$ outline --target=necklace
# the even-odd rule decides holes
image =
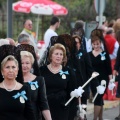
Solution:
[[[14,87],[12,88],[14,89],[7,89],[7,86],[6,88],[5,84],[3,80],[3,86],[6,90],[7,91],[11,92],[11,91],[15,90],[15,89],[17,85],[17,80]]]
[[[61,64],[60,67],[58,69],[54,70],[53,69],[50,63],[49,67],[51,72],[52,71],[53,73],[57,73],[57,72],[61,70],[59,69],[63,69],[62,68]]]

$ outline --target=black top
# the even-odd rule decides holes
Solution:
[[[46,89],[45,85],[44,78],[39,76],[40,77],[36,77],[33,81],[25,83],[26,85],[30,87],[30,91],[32,103],[34,109],[36,120],[41,120],[42,118],[40,114],[40,111],[46,110],[50,109],[49,108],[46,95]]]
[[[93,69],[100,74],[97,78],[101,81],[102,80],[109,80],[108,75],[111,75],[112,73],[111,64],[109,54],[104,51],[99,54],[100,55],[94,56],[92,52],[90,52],[90,56],[92,63]]]
[[[106,82],[106,88],[107,88],[109,80],[109,75],[113,74],[112,73],[110,58],[108,53],[104,51],[101,52],[101,53],[96,56],[95,57],[91,51],[90,54],[92,65],[94,70],[100,74],[96,77],[96,78],[92,80],[90,84],[91,84],[91,90],[93,94],[93,96],[97,93],[97,89],[95,88],[99,85],[98,84],[100,85],[102,80],[105,80]],[[94,102],[94,105],[102,106],[104,104],[103,99],[103,95],[105,94],[100,95],[99,93],[98,95]]]
[[[70,97],[70,92],[76,88],[76,82],[75,78],[72,73],[69,69],[64,67],[60,72],[55,74],[50,71],[47,66],[44,66],[40,68],[41,72],[41,75],[44,76],[46,85],[46,88],[48,100],[49,105],[52,118],[52,120],[68,120],[68,112],[69,108],[68,110],[64,105]]]
[[[89,53],[90,55],[91,60],[92,64],[94,70],[99,73],[99,77],[98,75],[96,78],[98,81],[99,86],[100,85],[102,80],[106,80],[106,87],[107,87],[109,80],[109,75],[113,74],[112,73],[111,64],[109,54],[104,51],[102,51],[99,55],[95,56],[94,56],[92,52]],[[91,82],[92,87],[91,88],[93,89],[93,93],[96,94],[96,86],[98,86],[96,82],[97,81],[93,79]]]
[[[31,101],[28,87],[27,86],[23,86],[20,90],[14,90],[10,92],[6,91],[4,88],[0,88],[0,120],[9,120],[7,119],[12,120],[35,120],[34,114],[33,111],[31,104]]]
[[[87,81],[91,76],[94,71],[92,67],[91,59],[90,58],[89,54],[85,51],[81,49],[80,50],[76,52],[74,62],[74,67],[77,78],[77,84],[78,86],[82,86],[86,81],[87,83]]]

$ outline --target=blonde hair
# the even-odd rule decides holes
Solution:
[[[50,63],[51,61],[51,57],[53,53],[56,49],[62,50],[63,52],[63,60],[66,56],[66,51],[65,47],[61,44],[59,43],[57,43],[53,46],[51,46],[49,53],[48,59]]]
[[[26,51],[22,51],[20,52],[21,58],[25,57],[29,57],[31,61],[32,65],[33,64],[35,60],[33,56],[30,52]]]
[[[18,68],[19,65],[18,62],[14,56],[10,55],[6,56],[8,57],[5,57],[1,63],[1,70],[3,70],[3,68],[8,61],[14,61]]]
[[[80,36],[76,35],[71,36],[74,38],[75,41],[75,38],[79,38],[78,39],[81,45],[82,40]]]

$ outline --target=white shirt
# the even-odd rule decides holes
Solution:
[[[58,35],[54,30],[50,29],[49,29],[45,32],[44,37],[45,47],[47,48],[49,44],[50,40],[52,36],[58,36]]]
[[[116,59],[119,46],[119,43],[116,41],[114,45],[114,50],[112,54],[110,54],[110,59],[113,60],[111,59]]]
[[[92,50],[92,48],[91,39],[89,39],[85,38],[86,44],[86,48],[87,52],[91,52]]]

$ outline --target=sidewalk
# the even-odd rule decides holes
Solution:
[[[119,105],[119,100],[109,101],[108,100],[104,100],[104,110],[107,109],[111,108],[116,107]],[[87,110],[87,114],[92,114],[94,110],[94,106],[93,103],[89,103],[88,101]]]

